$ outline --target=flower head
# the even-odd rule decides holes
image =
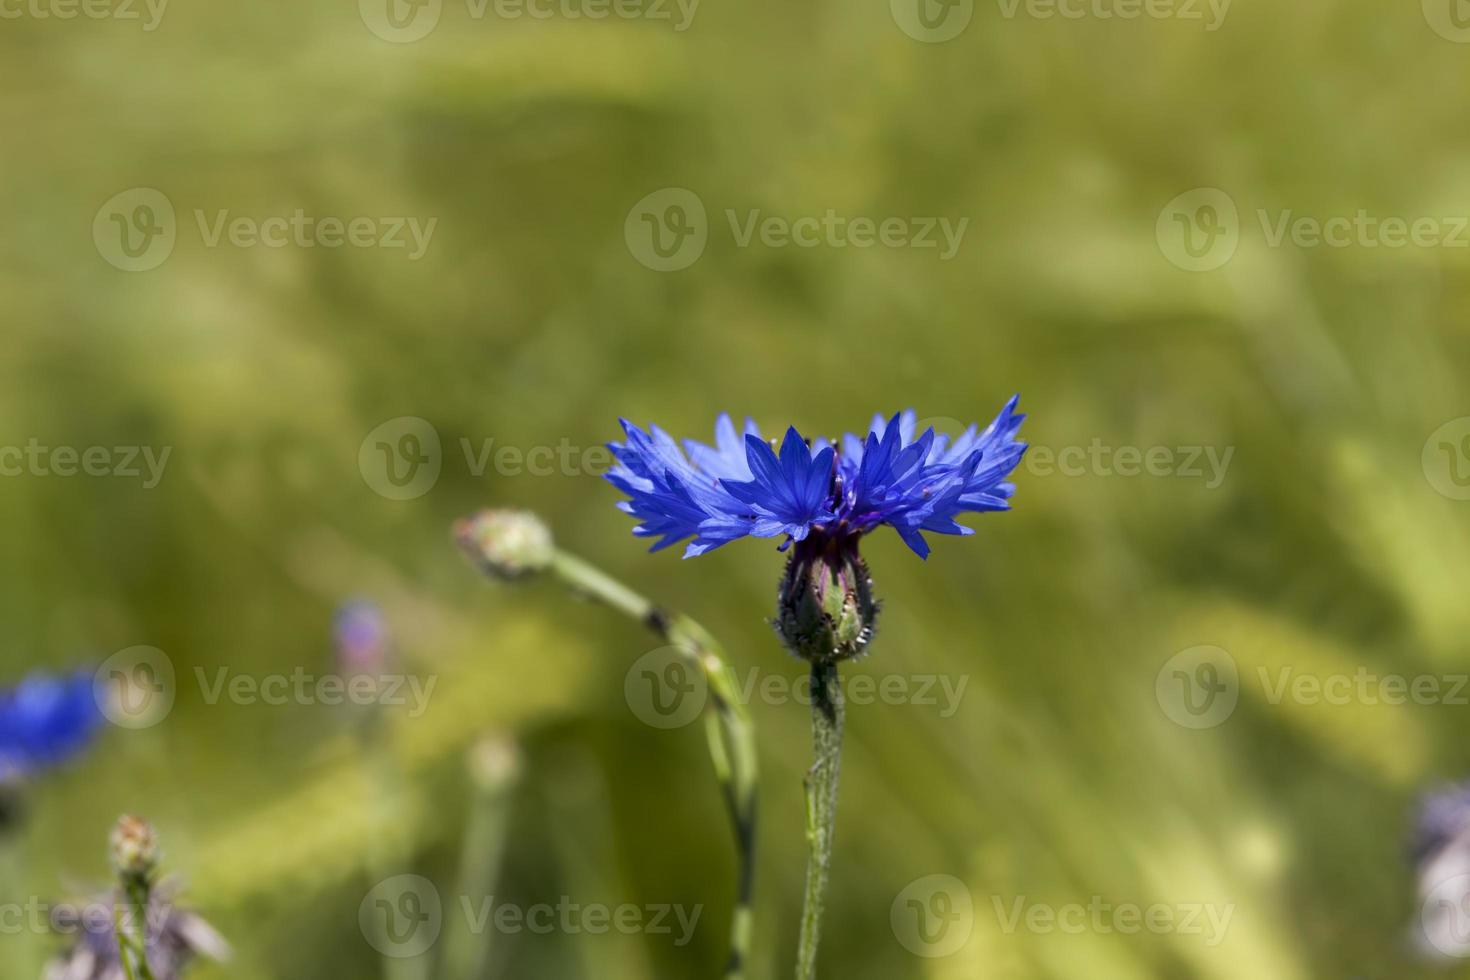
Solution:
[[[178,884],[166,879],[152,890],[141,916],[127,908],[127,898],[120,891],[99,895],[85,901],[58,905],[52,911],[52,929],[71,938],[72,945],[47,966],[44,980],[124,980],[126,973],[120,957],[116,928],[115,909],[124,909],[125,924],[140,918],[146,933],[147,960],[155,980],[180,980],[191,960],[201,955],[217,961],[228,960],[231,950],[224,938],[203,918],[174,904]]]
[[[1423,795],[1416,810],[1409,846],[1411,858],[1417,863],[1425,863],[1442,854],[1447,847],[1459,842],[1461,847],[1470,846],[1470,783],[1444,785]]]
[[[534,513],[527,511],[501,510],[485,510],[455,523],[454,535],[463,552],[487,574],[504,579],[518,579],[542,571],[550,565],[555,555],[554,543],[549,529]]]
[[[147,821],[132,815],[123,815],[112,830],[109,840],[111,860],[115,869],[121,876],[148,878],[156,867],[160,857],[160,849],[156,833]]]
[[[61,764],[84,749],[105,720],[94,697],[93,674],[81,670],[64,678],[35,673],[10,690],[0,691],[0,782],[12,781]]]
[[[892,526],[921,558],[930,553],[923,532],[966,535],[974,532],[956,521],[961,514],[1008,509],[1014,488],[1007,480],[1027,448],[1015,436],[1025,416],[1016,414],[1014,396],[984,431],[973,425],[955,439],[928,429],[918,434],[912,409],[885,419],[876,416],[865,437],[848,434],[838,441],[808,440],[789,427],[776,450],[749,419],[740,435],[727,414],[717,420],[714,446],[687,440],[683,449],[656,425],[645,430],[624,420],[625,442],[609,444],[616,462],[606,478],[628,496],[618,507],[640,521],[633,533],[655,539],[653,551],[690,538],[684,557],[693,557],[742,537],[786,537],[782,548],[815,535],[852,540],[882,525]]]
[[[1464,909],[1470,906],[1470,783],[1459,783],[1438,788],[1422,796],[1416,812],[1410,842],[1410,855],[1415,867],[1421,912],[1416,921],[1415,940],[1420,952],[1431,960],[1458,960],[1470,955],[1470,942],[1460,925]]]
[[[339,608],[333,620],[333,636],[339,670],[348,675],[376,675],[386,670],[390,661],[391,639],[386,619],[381,609],[369,599],[353,599]]]

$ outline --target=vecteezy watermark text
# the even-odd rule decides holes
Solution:
[[[969,224],[969,217],[847,215],[829,207],[820,213],[793,216],[770,214],[760,209],[725,209],[723,213],[734,245],[743,249],[757,245],[771,249],[796,248],[868,249],[873,248],[932,250],[942,262],[952,259],[958,252]],[[671,186],[654,192],[637,202],[625,217],[624,238],[630,253],[641,264],[656,271],[676,271],[690,267],[703,255],[711,232],[704,201],[692,191]]]
[[[1301,214],[1293,209],[1256,208],[1254,214],[1263,243],[1267,248],[1395,250],[1406,249],[1470,249],[1470,215],[1383,215],[1361,207],[1350,213],[1321,215]],[[1211,271],[1227,264],[1235,254],[1245,230],[1236,201],[1222,189],[1205,187],[1188,191],[1171,200],[1158,215],[1155,231],[1158,247],[1169,262],[1188,271]]]
[[[1007,900],[992,895],[991,904],[1001,930],[1008,935],[1023,931],[1035,934],[1141,934],[1200,936],[1206,947],[1213,948],[1223,942],[1235,909],[1234,903],[1115,903],[1095,894],[1086,901],[1057,904],[1035,902],[1022,895]]]
[[[418,261],[426,254],[438,224],[438,217],[355,215],[349,217],[313,215],[298,207],[289,213],[262,216],[240,214],[228,208],[208,210],[196,207],[191,213],[204,248],[331,249],[348,248],[404,251],[409,261]],[[99,254],[112,266],[127,272],[149,271],[163,264],[173,252],[179,235],[179,224],[173,203],[164,193],[152,188],[136,187],[113,196],[99,208],[93,219],[93,240]]]
[[[1350,671],[1304,671],[1293,665],[1258,666],[1252,674],[1242,675],[1232,654],[1217,646],[1206,645],[1187,648],[1169,659],[1155,677],[1156,699],[1168,718],[1183,728],[1204,729],[1217,727],[1234,715],[1245,677],[1255,681],[1262,702],[1273,706],[1288,703],[1307,706],[1470,706],[1470,674],[1381,672],[1360,664]]]
[[[99,937],[110,937],[119,918],[129,931],[138,920],[139,909],[131,903],[119,901],[51,902],[32,895],[24,902],[0,902],[0,935],[51,934],[68,936],[83,932]],[[171,910],[161,904],[155,903],[142,913],[148,924],[148,935],[159,933]]]
[[[1001,932],[1010,935],[1021,931],[1042,935],[1118,934],[1129,935],[1144,933],[1198,937],[1211,949],[1223,942],[1236,909],[1234,903],[1161,903],[1116,902],[1097,894],[1084,901],[1057,903],[1035,901],[1024,895],[1009,896],[991,895],[988,904]],[[941,958],[956,954],[967,945],[974,930],[978,909],[984,908],[961,879],[949,874],[933,874],[913,881],[897,895],[890,908],[890,922],[895,936],[907,950],[923,958]]]
[[[438,676],[400,673],[312,673],[299,666],[286,673],[245,674],[226,666],[209,669],[196,665],[192,672],[204,703],[212,707],[223,702],[243,706],[312,706],[376,705],[388,708],[406,708],[410,719],[424,715],[438,683]],[[133,646],[112,655],[94,673],[93,694],[100,711],[117,726],[132,729],[147,729],[166,720],[176,702],[179,678],[172,660],[164,651],[152,646]]]
[[[430,421],[414,416],[400,416],[376,426],[360,443],[358,457],[359,471],[364,481],[375,493],[392,500],[408,500],[423,496],[436,486],[445,465],[445,451],[439,431]],[[580,446],[563,436],[556,444],[522,446],[500,443],[496,437],[473,438],[466,436],[456,440],[467,473],[476,479],[492,472],[501,477],[603,476],[613,465],[612,451],[604,445]]]
[[[1035,20],[1095,21],[1169,20],[1203,24],[1207,33],[1219,30],[1228,15],[1233,0],[995,0],[1002,19],[1011,21],[1023,16]],[[890,0],[890,11],[894,21],[904,33],[915,40],[926,43],[941,43],[952,40],[964,32],[974,17],[976,0]]]
[[[461,917],[468,933],[477,937],[491,932],[504,935],[602,934],[644,935],[671,938],[674,946],[685,947],[692,941],[703,912],[703,905],[687,906],[678,903],[616,904],[578,901],[564,895],[553,901],[523,903],[506,901],[491,895],[460,895],[450,909]],[[433,882],[418,875],[401,875],[379,882],[365,896],[359,907],[359,925],[366,940],[382,954],[396,959],[421,955],[433,947],[442,931],[446,913],[445,904]]]
[[[1087,447],[1077,445],[1058,448],[1034,445],[1028,449],[1022,463],[1028,473],[1042,478],[1056,474],[1071,477],[1085,476],[1120,477],[1154,476],[1204,480],[1206,489],[1216,489],[1223,483],[1236,447],[1194,446],[1108,446],[1095,437]]]
[[[0,477],[14,478],[23,476],[68,478],[78,476],[141,479],[144,489],[154,489],[162,481],[173,447],[131,446],[47,446],[33,436],[22,446],[0,446]]]
[[[1003,17],[1010,21],[1020,15],[1039,20],[1059,18],[1069,20],[1136,20],[1145,18],[1156,20],[1201,21],[1206,32],[1215,32],[1222,26],[1234,0],[996,0]]]
[[[674,647],[660,647],[638,658],[625,674],[624,697],[635,717],[654,728],[671,729],[685,727],[700,717],[708,701],[708,681],[703,671],[688,660],[684,652]],[[857,707],[878,704],[915,706],[934,710],[946,720],[958,713],[970,680],[968,675],[890,673],[881,675],[850,673],[840,679],[846,702]],[[812,690],[809,674],[795,676],[752,668],[736,678],[733,697],[742,704],[784,705],[793,703],[811,706]]]
[[[142,31],[150,33],[158,29],[170,0],[0,0],[0,20],[4,20],[71,21],[79,17],[89,20],[141,21]]]
[[[426,710],[438,681],[438,675],[364,674],[345,676],[337,674],[312,674],[297,666],[290,674],[253,675],[234,672],[228,667],[215,668],[211,675],[202,667],[195,667],[194,671],[204,702],[212,706],[224,699],[233,704],[246,706],[260,704],[276,707],[292,704],[335,706],[347,704],[408,707],[408,718],[419,718]]]
[[[556,19],[572,21],[634,20],[669,24],[676,33],[687,32],[693,21],[701,0],[464,0],[464,14],[472,21],[483,21],[492,13],[497,20],[514,21],[525,19],[544,21]],[[370,32],[385,41],[401,44],[416,42],[429,36],[439,25],[445,6],[443,0],[359,0],[359,15]]]

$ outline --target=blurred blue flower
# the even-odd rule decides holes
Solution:
[[[1466,910],[1470,908],[1470,782],[1440,787],[1426,794],[1419,801],[1410,841],[1410,855],[1415,867],[1420,908],[1415,925],[1416,944],[1421,954],[1432,960],[1459,960],[1470,955],[1470,934],[1465,930]]]
[[[333,635],[339,669],[347,675],[381,673],[388,665],[390,653],[390,635],[385,617],[381,609],[370,600],[356,599],[344,604],[335,614],[333,626]]]
[[[35,673],[12,689],[0,691],[0,782],[26,776],[62,763],[85,748],[105,719],[94,697],[93,676],[90,672],[80,671],[68,676],[57,677]]]
[[[1470,782],[1443,786],[1424,794],[1420,799],[1415,816],[1410,841],[1410,857],[1418,864],[1426,863],[1442,853],[1446,847],[1460,840],[1462,847],[1470,836]]]
[[[52,906],[51,925],[54,932],[69,937],[72,944],[49,964],[43,980],[122,980],[127,975],[121,959],[116,931],[116,910],[127,900],[120,890],[77,902],[66,902]],[[174,903],[180,887],[178,880],[165,879],[152,889],[142,915],[137,917],[146,929],[147,958],[152,976],[159,980],[179,980],[193,960],[201,956],[223,963],[231,957],[231,948],[222,935],[198,915]]]
[[[894,528],[913,551],[925,558],[931,549],[921,532],[966,535],[974,532],[954,520],[961,514],[1008,509],[1014,487],[1007,480],[1027,448],[1015,436],[1025,416],[1015,413],[1018,398],[1013,397],[984,431],[973,425],[955,439],[928,429],[918,435],[912,409],[885,419],[876,415],[865,438],[847,433],[836,446],[823,439],[809,441],[789,427],[776,452],[748,419],[740,436],[728,414],[717,420],[714,446],[686,440],[683,450],[659,427],[642,428],[623,420],[626,442],[609,444],[616,462],[606,478],[629,497],[617,506],[640,521],[633,533],[655,539],[653,551],[692,537],[684,556],[693,557],[742,537],[787,537],[781,549],[813,535],[849,540],[885,524]]]

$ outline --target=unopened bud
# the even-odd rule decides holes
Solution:
[[[859,554],[856,535],[832,535],[816,532],[795,546],[780,584],[775,628],[793,654],[812,663],[831,664],[863,655],[875,631],[878,611],[868,567]]]
[[[160,856],[160,849],[154,829],[146,820],[130,815],[124,815],[119,819],[110,836],[110,843],[112,863],[119,874],[126,878],[147,878],[157,866]]]
[[[468,758],[470,774],[477,787],[487,791],[498,791],[518,780],[522,765],[521,751],[515,740],[508,735],[486,735],[477,741],[470,750]]]
[[[455,538],[468,557],[488,574],[507,579],[514,579],[544,570],[552,561],[554,549],[551,533],[542,520],[530,511],[486,510],[457,522],[454,529]]]

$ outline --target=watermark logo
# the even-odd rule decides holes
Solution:
[[[925,43],[942,43],[953,39],[965,31],[974,16],[974,0],[890,0],[890,12],[895,22],[904,33],[915,40]]]
[[[369,433],[360,446],[358,461],[361,475],[371,490],[388,499],[401,501],[418,498],[429,492],[436,484],[441,474],[443,455],[438,431],[427,420],[412,416],[402,416],[384,422]]]
[[[244,706],[263,705],[274,707],[290,705],[337,707],[343,705],[397,707],[407,708],[407,718],[417,719],[426,712],[438,681],[438,674],[425,676],[387,673],[311,674],[299,666],[290,673],[275,673],[258,676],[234,672],[229,666],[215,669],[212,676],[202,667],[195,666],[194,674],[205,704],[213,706],[225,700],[232,704]]]
[[[359,0],[359,14],[366,27],[376,36],[391,43],[405,44],[421,40],[434,30],[438,24],[442,13],[443,0]]]
[[[525,905],[497,900],[495,895],[460,895],[452,899],[448,910],[470,935],[481,936],[491,932],[506,935],[532,934],[537,936],[621,933],[672,937],[675,947],[686,947],[693,939],[703,911],[703,905],[658,904],[638,905],[576,902],[564,894],[555,901]],[[433,949],[442,932],[447,910],[434,884],[419,875],[403,874],[380,882],[365,896],[359,908],[359,926],[368,943],[384,955],[399,959],[417,957]]]
[[[646,724],[657,729],[669,730],[687,726],[700,716],[708,698],[708,685],[706,675],[676,647],[661,647],[640,657],[626,673],[624,687],[625,698],[634,715]]]
[[[901,891],[892,904],[890,911],[890,923],[896,939],[911,953],[924,958],[939,958],[951,956],[963,949],[971,937],[975,922],[973,895],[963,881],[951,875],[935,874],[914,881]]]
[[[140,645],[121,650],[105,660],[94,675],[93,688],[94,698],[103,715],[114,724],[127,729],[145,729],[161,723],[172,710],[176,695],[176,675],[172,661],[163,651],[153,647]]]
[[[177,239],[177,222],[173,205],[167,196],[154,188],[136,187],[119,193],[103,204],[95,214],[92,228],[94,244],[104,260],[118,269],[129,272],[144,272],[159,267],[172,253]]]
[[[722,213],[734,246],[743,250],[757,245],[769,249],[796,248],[866,249],[878,247],[893,249],[935,250],[940,261],[949,261],[957,255],[969,225],[969,218],[847,215],[830,207],[821,213],[792,216],[766,213],[760,209],[725,208]],[[624,228],[626,245],[636,260],[654,271],[676,271],[692,265],[703,254],[711,230],[703,201],[683,188],[667,188],[645,197],[628,213]]]
[[[1240,224],[1238,210],[1232,198],[1221,189],[1205,187],[1186,192],[1172,199],[1159,214],[1156,224],[1156,240],[1165,258],[1179,268],[1195,272],[1212,271],[1225,265],[1235,254],[1240,238]]]
[[[625,219],[624,234],[626,245],[635,259],[649,269],[662,272],[678,271],[689,267],[702,256],[708,241],[708,221],[703,201],[693,192],[684,188],[670,187],[650,193],[634,205]]]
[[[707,679],[702,670],[674,647],[664,647],[646,654],[635,663],[625,677],[625,699],[636,717],[655,728],[670,729],[687,726],[698,718],[708,699]],[[961,707],[970,679],[969,675],[848,672],[840,681],[845,702],[854,708],[877,705],[917,707],[934,710],[940,719],[951,719]],[[793,675],[751,668],[743,674],[732,673],[731,699],[745,707],[757,702],[769,706],[799,705],[810,708],[814,700],[810,674]]]
[[[1433,950],[1446,957],[1460,959],[1470,957],[1470,874],[1459,874],[1443,880],[1426,894],[1421,906],[1420,923],[1423,941]]]
[[[444,465],[457,465],[461,458],[466,474],[477,479],[492,474],[505,478],[605,476],[615,461],[611,450],[605,445],[580,445],[563,436],[555,444],[517,445],[499,442],[498,438],[461,436],[450,442],[459,452],[445,451],[444,441],[437,429],[424,419],[406,415],[381,424],[364,439],[359,451],[359,466],[364,479],[373,490],[391,499],[411,499],[429,492],[441,476]],[[0,447],[0,475],[3,471],[3,451]]]
[[[1253,212],[1262,243],[1268,248],[1394,250],[1406,249],[1470,249],[1470,215],[1382,215],[1361,207],[1351,212],[1326,215],[1301,214],[1292,209],[1255,208]],[[1200,188],[1175,198],[1161,212],[1156,227],[1157,240],[1165,257],[1176,266],[1191,271],[1209,271],[1225,265],[1234,256],[1244,229],[1234,199],[1216,188]]]
[[[262,217],[237,214],[226,208],[209,212],[199,207],[191,211],[203,248],[344,248],[403,250],[408,261],[418,261],[426,254],[438,225],[438,218],[421,219],[413,216],[315,216],[298,207],[290,213]],[[93,241],[100,255],[112,266],[128,272],[145,272],[161,266],[172,254],[180,231],[172,201],[163,193],[153,188],[133,188],[112,197],[95,214],[93,224]]]
[[[1470,500],[1470,417],[1461,417],[1445,423],[1435,430],[1424,444],[1421,457],[1422,469],[1430,485],[1440,494],[1454,500]]]
[[[438,940],[443,925],[443,912],[441,898],[433,883],[421,876],[405,874],[381,881],[364,897],[359,909],[359,926],[368,943],[382,955],[392,958],[412,958],[428,952]]]
[[[1214,728],[1224,723],[1233,713],[1238,703],[1240,688],[1239,672],[1234,657],[1218,646],[1200,645],[1178,652],[1166,662],[1156,676],[1155,691],[1157,701],[1167,717],[1182,727],[1199,730]]]
[[[1441,37],[1456,43],[1470,43],[1470,0],[1422,0],[1422,8],[1424,16],[1431,29]]]

